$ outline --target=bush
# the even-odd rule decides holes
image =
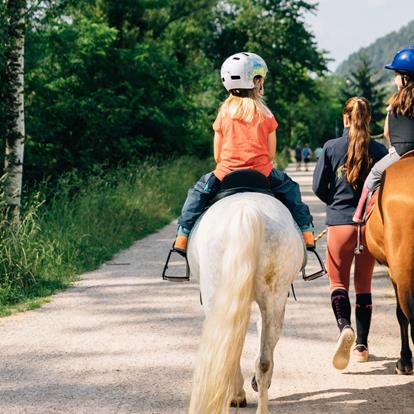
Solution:
[[[158,229],[168,223],[179,214],[187,190],[206,169],[206,161],[190,157],[185,157],[164,162],[158,159],[154,159],[106,174],[102,173],[84,180],[76,173],[65,174],[60,180],[54,196],[40,203],[41,195],[34,195],[27,201],[22,213],[21,224],[16,228],[10,228],[2,224],[0,231],[0,312],[5,312],[6,305],[15,304],[27,299],[48,295],[72,282],[78,274],[94,269],[120,250],[128,247],[136,240]]]

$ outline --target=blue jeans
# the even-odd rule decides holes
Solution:
[[[313,219],[310,213],[309,207],[304,203],[302,202],[300,188],[298,184],[294,181],[283,171],[273,168],[268,178],[269,178],[271,190],[275,197],[283,203],[289,210],[301,231],[313,231]]]
[[[198,182],[188,192],[187,198],[182,209],[181,215],[178,221],[179,225],[178,233],[182,235],[189,235],[196,221],[209,205],[209,203],[219,191],[221,182],[211,172],[202,176]],[[313,230],[312,216],[307,205],[302,202],[299,185],[295,182],[284,172],[273,168],[268,177],[272,193],[288,208],[299,227],[302,231]]]

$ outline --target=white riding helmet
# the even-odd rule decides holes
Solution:
[[[235,89],[252,89],[255,87],[254,82],[254,77],[259,76],[265,78],[268,70],[266,63],[261,57],[253,53],[242,52],[233,55],[226,59],[222,65],[221,70],[221,79],[226,90],[229,91]]]

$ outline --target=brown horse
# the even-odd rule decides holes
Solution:
[[[410,157],[399,161],[386,170],[376,206],[366,225],[366,236],[368,248],[381,264],[386,265],[396,293],[397,305],[396,311],[401,333],[401,354],[396,366],[396,374],[413,374],[412,353],[410,349],[408,328],[410,324],[412,341],[414,342],[414,158]]]

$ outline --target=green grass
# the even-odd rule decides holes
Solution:
[[[93,270],[120,250],[129,247],[134,241],[147,235],[167,224],[178,215],[188,189],[202,173],[206,173],[211,166],[204,160],[188,157],[163,162],[155,159],[106,174],[97,174],[87,180],[81,179],[74,173],[62,177],[53,197],[44,200],[40,195],[32,195],[25,208],[18,229],[0,225],[0,317],[15,311],[35,308],[44,303],[44,299],[40,299],[68,286],[82,272]]]

